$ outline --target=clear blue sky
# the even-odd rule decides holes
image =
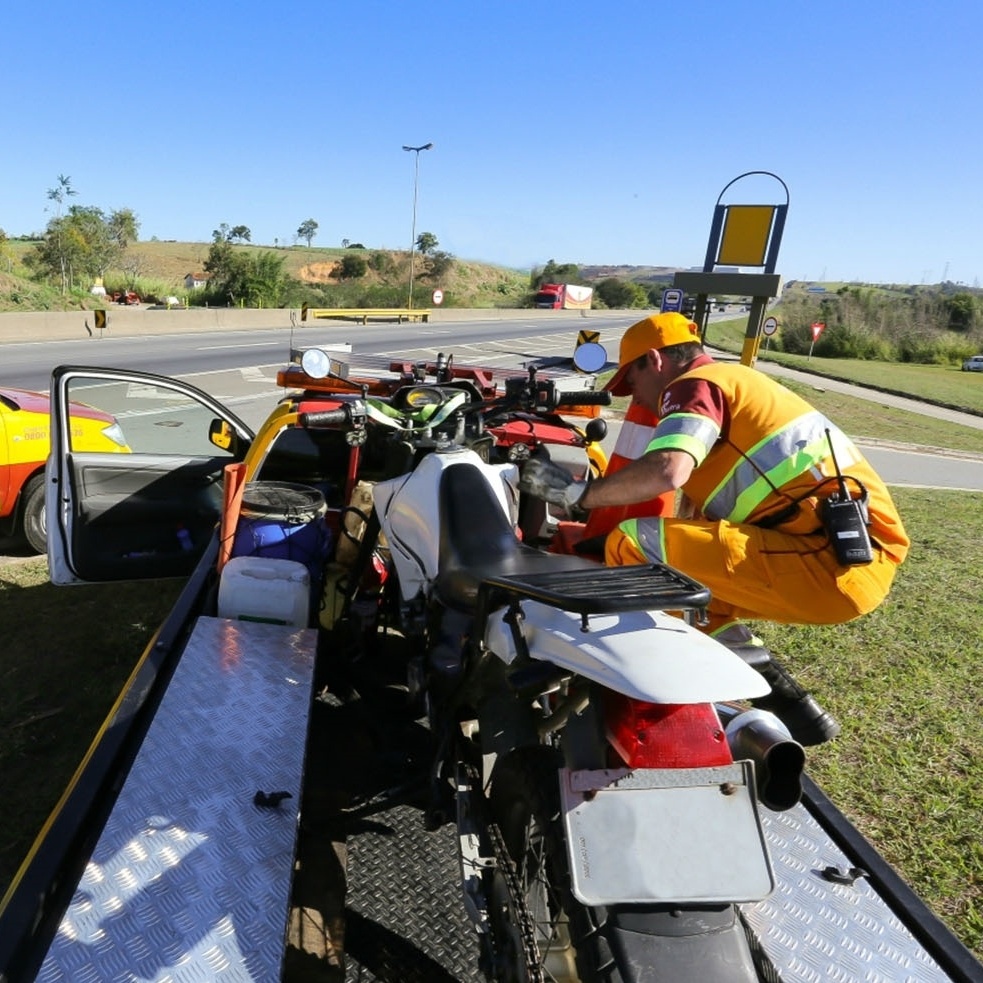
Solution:
[[[385,249],[410,247],[415,158],[400,147],[435,143],[420,158],[416,232],[429,231],[455,256],[523,268],[546,263],[701,266],[714,202],[729,181],[750,170],[776,173],[789,188],[790,208],[778,268],[785,278],[983,284],[983,129],[983,5],[977,0],[825,2],[613,2],[330,0],[205,0],[9,3],[0,30],[0,226],[11,236],[43,230],[54,209],[45,192],[69,175],[77,204],[134,210],[142,237],[207,242],[220,223],[249,226],[254,244],[291,243],[305,218],[320,223],[315,245],[340,246],[342,238]],[[785,199],[780,183],[737,182],[727,200],[774,203]]]

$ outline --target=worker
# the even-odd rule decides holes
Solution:
[[[769,683],[773,692],[754,704],[776,713],[799,743],[818,744],[837,736],[839,725],[772,655],[741,619],[764,619],[784,623],[841,624],[874,610],[887,596],[897,568],[904,560],[910,543],[886,486],[849,438],[807,402],[767,376],[745,365],[717,362],[704,351],[696,324],[681,314],[670,312],[647,317],[629,327],[621,340],[618,369],[606,388],[616,395],[629,395],[652,410],[659,420],[646,453],[614,474],[589,482],[575,481],[558,466],[533,459],[523,469],[522,488],[567,508],[589,510],[636,503],[673,491],[682,495],[675,516],[636,517],[620,524],[606,537],[605,559],[608,564],[667,563],[707,586],[712,594],[705,630],[746,659]]]

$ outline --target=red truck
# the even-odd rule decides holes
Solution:
[[[593,289],[589,287],[570,284],[563,284],[543,283],[534,297],[534,306],[539,309],[590,309]]]

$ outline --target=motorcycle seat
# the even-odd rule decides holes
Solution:
[[[486,580],[507,577],[534,577],[538,574],[559,571],[598,571],[598,563],[578,556],[567,556],[549,553],[522,543],[482,472],[473,465],[464,462],[447,467],[442,474],[439,497],[440,536],[436,590],[439,599],[445,606],[473,613],[476,607],[479,588]]]

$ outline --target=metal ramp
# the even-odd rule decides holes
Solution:
[[[251,981],[279,979],[294,857],[316,637],[314,630],[202,617],[197,624],[36,979],[45,983],[111,980]],[[279,806],[264,806],[254,801],[258,792],[290,792]]]

